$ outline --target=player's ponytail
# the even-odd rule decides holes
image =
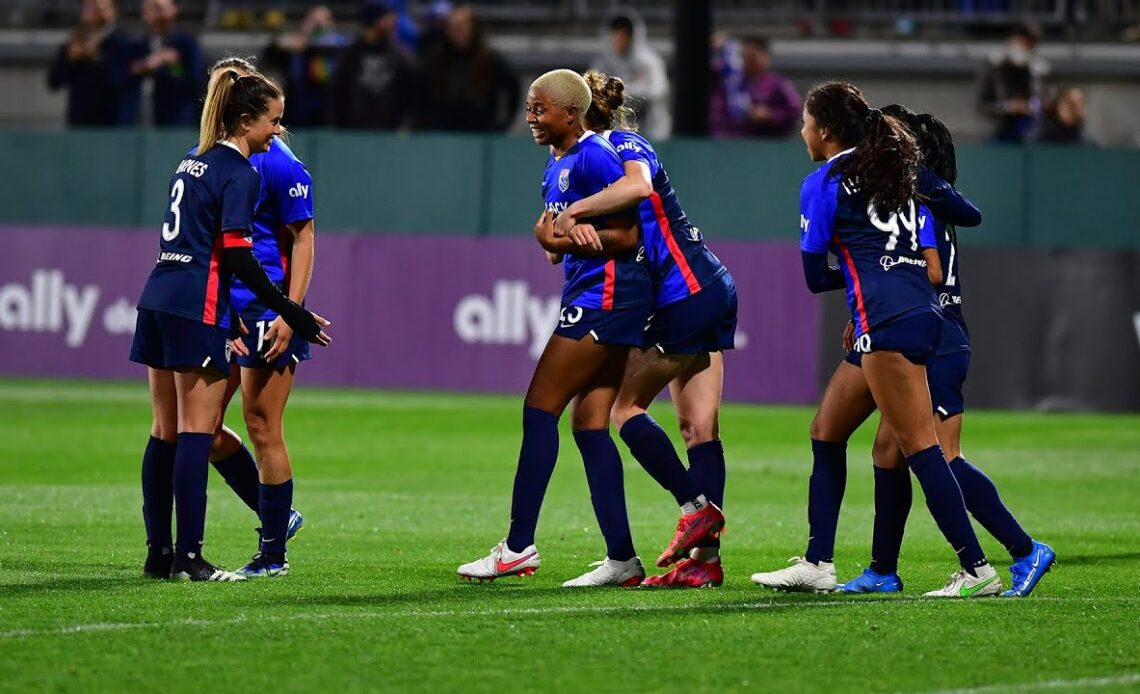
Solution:
[[[620,78],[606,75],[596,70],[588,70],[583,76],[591,91],[592,101],[586,115],[587,126],[591,129],[600,131],[617,129],[636,131],[636,126],[633,110],[625,104],[624,83]]]
[[[227,69],[214,76],[209,85],[200,122],[200,134],[197,152],[199,156],[205,153],[217,142],[234,132],[243,114],[256,117],[267,111],[271,100],[282,97],[282,92],[273,82],[258,73],[242,76],[235,70]]]
[[[882,108],[883,113],[898,118],[916,139],[920,151],[921,161],[926,168],[952,185],[956,182],[957,175],[956,154],[953,138],[949,128],[937,117],[927,113],[919,114],[902,105],[893,104]]]
[[[836,175],[851,181],[867,195],[882,218],[903,208],[916,196],[916,179],[920,153],[915,139],[898,119],[870,106],[859,90],[849,83],[833,82],[815,86],[808,94],[806,107],[820,129],[827,129],[843,148],[855,147],[855,151],[837,162],[831,171]]]

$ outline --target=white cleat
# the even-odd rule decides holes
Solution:
[[[943,588],[925,593],[923,597],[972,598],[998,595],[1002,589],[1002,585],[999,574],[987,563],[975,569],[976,576],[963,569],[954,573]]]
[[[609,558],[590,564],[594,569],[574,579],[565,581],[562,586],[567,588],[612,586],[629,587],[639,586],[646,576],[646,572],[639,557],[635,556],[627,561],[616,561]]]
[[[781,591],[796,592],[831,593],[837,589],[837,581],[834,563],[828,562],[812,563],[801,557],[792,557],[789,561],[792,565],[786,568],[771,572],[754,573],[750,579],[758,585]]]
[[[466,581],[491,581],[504,576],[530,576],[539,568],[541,560],[535,546],[531,545],[518,553],[508,549],[505,538],[493,548],[488,556],[458,567],[457,574]]]

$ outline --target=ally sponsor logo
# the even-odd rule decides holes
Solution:
[[[100,289],[96,284],[78,285],[68,283],[62,270],[51,268],[39,268],[32,271],[27,284],[18,281],[0,284],[0,331],[61,334],[66,345],[71,348],[83,347],[99,308]],[[133,334],[136,312],[134,304],[122,296],[109,302],[103,307],[100,324],[108,334]]]
[[[532,294],[527,282],[519,280],[498,280],[493,285],[490,295],[474,294],[463,296],[457,304],[453,313],[453,324],[455,332],[464,343],[496,345],[528,345],[529,356],[536,359],[540,356],[548,339],[559,320],[560,296],[543,296]]]

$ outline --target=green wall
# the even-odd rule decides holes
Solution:
[[[541,210],[540,183],[547,152],[524,138],[435,135],[350,134],[318,130],[292,136],[291,145],[312,171],[320,230],[485,234],[527,234]],[[960,188],[984,210],[985,225],[962,234],[963,242],[990,246],[1083,247],[1140,247],[1140,236],[1134,233],[1131,197],[1140,178],[1140,151],[964,145],[959,148]],[[173,168],[196,140],[196,132],[90,130],[61,133],[0,131],[0,151],[5,152],[7,181],[0,189],[0,222],[143,226],[159,223],[166,208],[166,187]],[[658,148],[690,217],[712,238],[796,239],[798,232],[798,186],[812,167],[800,142],[676,140],[661,142]]]

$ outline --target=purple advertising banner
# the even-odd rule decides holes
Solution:
[[[524,393],[536,361],[558,318],[562,270],[547,264],[541,251],[530,238],[320,234],[308,306],[332,321],[333,344],[327,349],[314,348],[314,358],[298,370],[302,382],[321,385]],[[6,375],[117,378],[142,378],[144,368],[127,360],[135,319],[135,303],[158,252],[158,233],[153,230],[0,225],[4,251],[0,264],[0,372]],[[820,318],[820,304],[804,289],[798,250],[794,243],[725,242],[712,245],[733,271],[740,297],[738,348],[726,356],[725,398],[734,402],[807,403],[816,400]]]

